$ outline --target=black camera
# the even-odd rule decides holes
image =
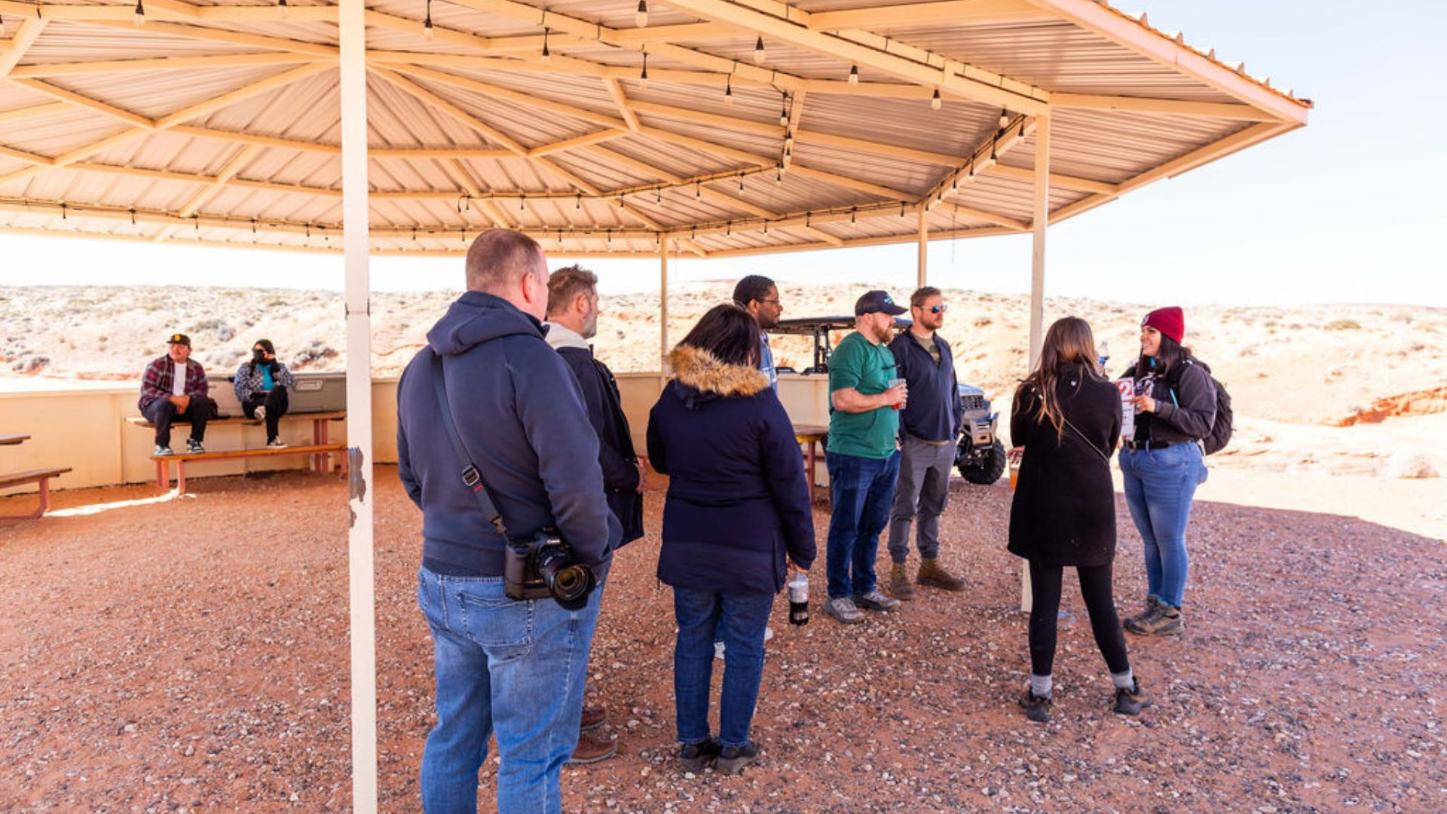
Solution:
[[[509,541],[505,552],[504,573],[505,594],[511,599],[520,600],[554,598],[563,609],[576,610],[585,606],[589,595],[595,586],[595,576],[590,568],[577,562],[571,547],[559,537],[540,532],[531,539]]]

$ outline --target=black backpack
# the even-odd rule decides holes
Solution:
[[[1230,394],[1224,385],[1212,375],[1208,365],[1188,357],[1185,364],[1198,364],[1206,373],[1214,388],[1216,396],[1216,412],[1214,421],[1207,435],[1200,440],[1205,454],[1210,455],[1223,449],[1229,444],[1233,433],[1233,414]],[[1179,368],[1184,371],[1184,365]],[[1175,378],[1179,379],[1179,372]]]
[[[1213,376],[1208,365],[1188,356],[1184,365],[1178,366],[1177,371],[1168,381],[1169,386],[1175,391],[1181,373],[1186,365],[1197,364],[1205,371],[1214,388],[1216,396],[1216,414],[1212,425],[1206,436],[1200,439],[1205,454],[1210,455],[1223,449],[1228,445],[1233,434],[1233,416],[1231,397],[1224,384]],[[1131,377],[1135,376],[1135,367],[1133,364],[1123,375]]]

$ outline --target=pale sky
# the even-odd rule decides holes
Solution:
[[[1447,306],[1447,267],[1437,246],[1447,226],[1447,156],[1440,76],[1440,35],[1447,30],[1447,3],[1411,0],[1381,3],[1232,0],[1147,0],[1124,8],[1147,11],[1155,28],[1183,31],[1190,44],[1215,50],[1227,63],[1245,59],[1248,72],[1317,102],[1307,127],[1168,181],[1158,182],[1051,229],[1048,241],[1047,293],[1136,302],[1263,304],[1333,302],[1384,302]],[[190,284],[341,289],[342,258],[299,254],[0,235],[0,285],[89,285]],[[782,281],[885,282],[904,294],[914,283],[915,245],[903,245],[732,259],[681,259],[671,267],[671,280],[718,279],[758,272]],[[1010,236],[930,244],[930,281],[935,285],[1005,292],[1028,290],[1030,237]],[[373,287],[380,290],[457,288],[461,281],[461,259],[378,257],[371,264]],[[606,294],[657,287],[657,260],[588,260]]]

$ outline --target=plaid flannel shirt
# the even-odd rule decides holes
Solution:
[[[169,356],[163,355],[149,363],[143,375],[140,390],[139,408],[143,412],[155,401],[173,396],[174,371],[173,362]],[[207,396],[209,392],[209,384],[202,365],[190,358],[186,362],[186,379],[183,393],[188,396]]]
[[[238,400],[243,404],[254,394],[263,392],[263,377],[260,367],[250,362],[246,362],[239,367],[233,379],[233,388]],[[272,374],[274,387],[291,388],[295,386],[294,377],[285,365],[278,362],[276,371]]]

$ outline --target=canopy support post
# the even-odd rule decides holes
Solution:
[[[922,202],[919,207],[918,220],[918,246],[917,269],[917,288],[923,288],[927,283],[928,218],[928,207]]]
[[[347,440],[349,461],[349,518],[348,542],[350,618],[352,811],[370,814],[377,812],[377,769],[375,607],[373,525],[372,386],[370,364],[370,335],[366,30],[364,0],[341,0],[338,14],[343,198],[343,238],[345,279]]]
[[[1046,248],[1046,235],[1049,217],[1050,173],[1050,119],[1047,115],[1037,118],[1035,132],[1033,230],[1029,333],[1029,365],[1032,372],[1040,357],[1043,341],[1043,306]],[[1032,604],[1028,564],[1022,562],[1021,595],[1021,611],[1030,612]]]
[[[669,340],[668,331],[668,238],[661,238],[659,244],[660,272],[659,316],[660,344],[660,389],[668,375]]]

